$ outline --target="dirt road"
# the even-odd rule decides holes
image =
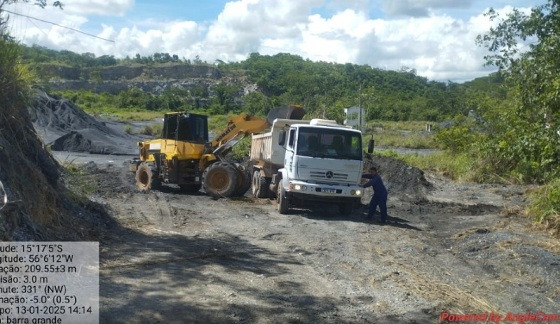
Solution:
[[[174,189],[144,194],[136,192],[132,185],[132,176],[119,167],[110,166],[92,171],[98,183],[98,192],[92,199],[109,207],[114,224],[101,238],[101,322],[182,322],[186,321],[295,322],[437,322],[441,312],[476,313],[491,311],[501,314],[535,312],[559,313],[560,298],[560,244],[542,232],[533,230],[526,219],[510,211],[523,202],[523,188],[485,185],[459,185],[434,177],[426,177],[433,187],[424,199],[401,199],[393,195],[389,202],[390,224],[382,226],[364,220],[366,209],[357,210],[349,217],[338,216],[335,209],[327,206],[313,210],[296,210],[289,215],[278,215],[274,201],[250,198],[214,200],[207,196],[182,194]]]

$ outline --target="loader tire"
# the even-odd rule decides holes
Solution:
[[[229,163],[217,162],[206,168],[203,174],[203,187],[205,192],[216,198],[223,197],[233,197],[239,187],[239,174],[235,166]]]
[[[278,191],[277,198],[278,206],[277,206],[279,214],[287,214],[289,211],[290,203],[289,199],[286,194],[285,190],[282,184],[282,182],[280,182],[278,186]]]
[[[239,180],[238,188],[236,191],[235,196],[239,196],[240,197],[244,196],[251,186],[251,175],[249,170],[238,168],[239,177],[240,181]]]
[[[270,196],[269,193],[269,182],[266,177],[262,177],[261,173],[259,170],[255,170],[253,174],[252,181],[252,193],[255,198],[266,198]]]
[[[157,173],[146,163],[140,163],[136,171],[136,182],[137,188],[141,191],[146,192],[152,189],[157,189],[160,187],[161,183]]]

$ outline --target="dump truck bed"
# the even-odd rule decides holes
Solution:
[[[253,135],[252,139],[250,157],[251,161],[258,162],[264,161],[265,162],[279,166],[284,164],[284,158],[285,150],[282,146],[278,145],[278,134],[274,134],[271,132],[263,134],[257,135]],[[274,137],[276,145],[273,145]]]
[[[284,166],[285,148],[284,146],[278,144],[279,138],[283,128],[292,124],[308,124],[311,122],[307,120],[277,119],[272,124],[271,131],[263,134],[253,135],[252,139],[250,155],[250,160],[254,162],[264,162],[280,167]]]

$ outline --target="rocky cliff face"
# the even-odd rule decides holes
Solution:
[[[209,90],[218,83],[237,83],[242,89],[251,88],[245,78],[232,80],[215,67],[186,64],[175,64],[173,65],[149,66],[117,66],[97,68],[84,68],[55,65],[41,65],[36,68],[38,75],[48,82],[49,87],[53,90],[88,90],[99,93],[104,92],[116,94],[122,91],[137,87],[144,91],[158,94],[167,89],[174,87],[190,90],[198,88]]]
[[[94,68],[83,68],[49,64],[37,66],[37,70],[42,76],[67,80],[80,80],[97,79],[117,81],[127,80],[168,79],[211,79],[216,80],[221,79],[223,75],[217,68],[210,66],[204,66],[185,64],[181,64],[154,66],[135,65],[127,66],[117,66]]]
[[[165,81],[161,80],[149,80],[145,81],[125,80],[116,81],[112,80],[105,81],[71,80],[52,80],[48,82],[49,88],[52,90],[60,91],[67,90],[88,90],[96,93],[100,93],[104,92],[112,94],[117,94],[122,91],[126,91],[135,87],[149,93],[160,94],[167,89],[175,87],[187,90],[193,90],[199,88],[204,89],[210,93],[212,93],[211,88],[220,82],[214,80],[202,79],[188,79],[184,80],[169,80]]]

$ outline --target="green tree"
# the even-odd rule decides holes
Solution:
[[[236,108],[234,100],[237,93],[239,92],[239,88],[236,86],[222,82],[212,87],[216,95],[215,99],[217,103],[224,111],[228,111],[232,110]]]
[[[541,182],[559,174],[560,152],[560,58],[560,0],[549,0],[547,4],[534,8],[528,14],[516,9],[503,19],[492,9],[487,13],[492,20],[499,20],[498,25],[487,33],[478,37],[479,44],[488,48],[492,53],[486,57],[487,63],[498,66],[506,78],[512,98],[512,104],[486,114],[489,119],[489,130],[492,135],[487,145],[487,152],[506,170],[511,170],[523,180]],[[528,44],[528,51],[520,52],[521,44]]]
[[[262,92],[258,91],[254,91],[245,96],[244,110],[248,113],[254,115],[266,115],[271,108],[272,108],[272,104],[269,98],[265,96]]]

